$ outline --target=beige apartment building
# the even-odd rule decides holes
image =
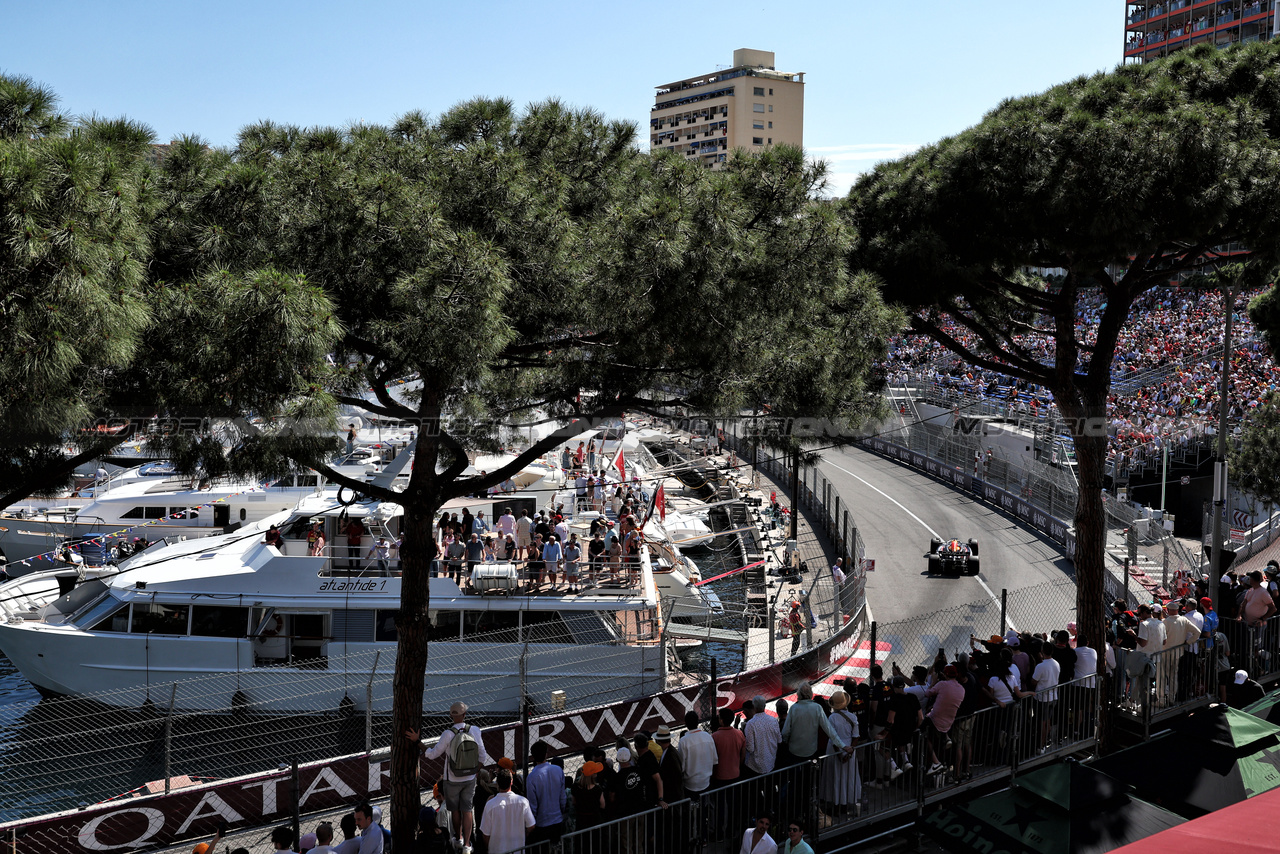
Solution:
[[[726,70],[685,79],[658,87],[651,115],[651,152],[673,149],[712,168],[719,168],[733,149],[759,150],[780,143],[803,146],[804,74],[776,71],[774,52],[745,49],[734,50],[732,67]]]

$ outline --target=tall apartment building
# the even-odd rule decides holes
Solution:
[[[651,151],[674,149],[713,168],[720,168],[731,150],[738,148],[754,150],[781,143],[803,146],[804,73],[779,72],[774,68],[774,52],[746,49],[734,50],[732,67],[726,70],[684,79],[658,87],[651,115]]]
[[[1277,33],[1276,0],[1126,0],[1125,62],[1140,62],[1165,56],[1188,45],[1207,43],[1223,46],[1238,43],[1270,39]]]

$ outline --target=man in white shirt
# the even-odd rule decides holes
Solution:
[[[514,536],[515,524],[516,520],[510,507],[504,509],[503,515],[497,521],[497,529],[504,540],[508,536]]]
[[[755,696],[752,701],[755,712],[744,728],[745,763],[749,771],[756,775],[768,774],[774,770],[778,747],[781,742],[781,731],[776,718],[765,713],[766,701],[762,696]]]
[[[1186,651],[1186,645],[1199,637],[1193,623],[1171,606],[1168,610],[1162,624],[1165,630],[1165,641],[1162,648],[1162,658],[1157,676],[1157,695],[1159,703],[1163,705],[1170,705],[1184,692],[1184,687],[1179,684],[1179,676],[1182,660]]]
[[[1035,687],[1036,714],[1040,721],[1040,737],[1039,746],[1043,749],[1047,747],[1058,700],[1058,687],[1062,668],[1052,655],[1053,647],[1046,643],[1041,649],[1041,660],[1036,666],[1031,677]]]
[[[509,770],[503,768],[498,770],[496,780],[499,791],[485,804],[480,827],[490,854],[505,854],[524,848],[529,830],[537,824],[527,798],[510,792],[513,778]]]
[[[1139,623],[1137,630],[1138,660],[1136,668],[1126,664],[1126,668],[1132,681],[1132,695],[1135,702],[1142,706],[1149,702],[1150,684],[1150,674],[1159,664],[1159,654],[1164,645],[1165,633],[1163,624],[1154,614],[1154,609],[1144,603],[1137,608]],[[1148,660],[1151,666],[1147,666]]]
[[[452,815],[460,818],[457,829],[459,844],[464,854],[471,854],[471,840],[474,824],[473,800],[476,784],[476,773],[456,772],[450,758],[446,758],[443,777],[440,782],[441,791],[447,807]],[[464,723],[468,706],[459,700],[450,707],[452,724],[441,736],[433,747],[425,750],[427,758],[434,759],[444,755],[451,757],[449,747],[457,733],[466,733],[474,740],[478,749],[480,768],[494,763],[485,750],[480,728]],[[419,730],[408,729],[405,733],[406,738],[416,742],[420,741]]]
[[[710,734],[700,729],[698,715],[691,710],[685,713],[686,732],[679,741],[678,750],[683,765],[683,780],[687,796],[700,795],[710,788],[711,779],[718,757],[715,742]]]

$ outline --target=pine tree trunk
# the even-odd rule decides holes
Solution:
[[[433,536],[434,508],[414,508],[405,505],[403,518],[402,577],[401,608],[397,616],[398,645],[393,684],[393,716],[391,734],[391,764],[390,769],[391,801],[390,817],[395,849],[407,851],[412,848],[421,802],[419,776],[420,747],[403,736],[407,729],[419,730],[422,725],[422,703],[428,654],[428,632],[429,582],[436,545]]]
[[[1105,404],[1081,407],[1068,415],[1076,419],[1077,425],[1095,425],[1076,430],[1073,437],[1077,464],[1078,494],[1074,520],[1076,539],[1074,559],[1077,588],[1077,627],[1098,654],[1099,676],[1097,683],[1102,695],[1102,705],[1099,721],[1099,744],[1107,744],[1110,739],[1110,693],[1104,689],[1101,674],[1105,669],[1105,559],[1106,522],[1102,491],[1107,449],[1107,436],[1105,430]]]

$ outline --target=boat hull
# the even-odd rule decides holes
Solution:
[[[391,712],[396,644],[327,644],[324,656],[289,666],[255,666],[251,640],[182,636],[116,635],[82,632],[74,627],[33,629],[34,623],[11,622],[0,625],[0,649],[43,695],[86,696],[109,707],[136,708],[151,703],[191,712],[323,713],[352,708],[381,714]],[[423,708],[443,711],[463,693],[472,707],[496,714],[519,714],[522,696],[527,696],[538,713],[547,714],[562,704],[585,705],[655,693],[666,689],[661,644],[604,644],[594,645],[435,642],[430,645]]]

